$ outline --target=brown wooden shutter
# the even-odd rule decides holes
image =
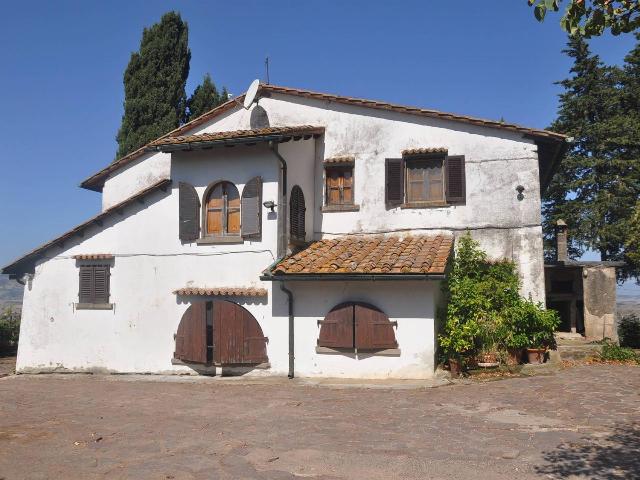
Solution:
[[[297,184],[291,189],[290,204],[290,234],[292,239],[299,240],[304,240],[306,235],[305,228],[305,211],[306,211],[304,195],[302,190]]]
[[[319,336],[317,343],[320,346],[334,348],[354,348],[354,341],[353,304],[344,304],[336,306],[328,313],[324,320],[319,322],[321,326]]]
[[[79,303],[93,303],[94,295],[94,269],[92,265],[84,265],[79,267]]]
[[[365,304],[356,304],[354,309],[355,325],[355,347],[358,349],[388,349],[397,348],[393,324],[384,313],[375,307]]]
[[[392,207],[400,205],[404,202],[404,161],[401,159],[386,159],[385,167],[386,175],[386,186],[385,190],[386,194],[386,202],[387,206]]]
[[[197,302],[188,307],[183,315],[177,330],[174,357],[185,362],[207,364],[206,319],[206,302]]]
[[[200,230],[199,211],[200,213],[200,203],[198,195],[194,187],[186,182],[179,182],[179,239],[186,242],[197,240]]]
[[[465,156],[447,156],[445,160],[446,170],[446,201],[449,203],[465,203],[466,199],[465,159]]]
[[[259,177],[254,177],[246,184],[242,192],[241,209],[241,225],[242,237],[259,237],[261,232],[261,215],[262,179]]]
[[[94,283],[94,294],[93,303],[100,304],[104,304],[109,303],[109,286],[110,274],[109,267],[105,265],[96,265],[93,267]]]
[[[263,334],[261,327],[255,318],[244,308],[237,306],[238,309],[241,310],[243,326],[243,354],[242,363],[247,364],[258,364],[268,362],[266,348],[266,344],[268,340]]]

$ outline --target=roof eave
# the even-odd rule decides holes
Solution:
[[[259,279],[263,281],[438,281],[446,279],[446,274],[371,274],[328,273],[324,274],[263,274]]]

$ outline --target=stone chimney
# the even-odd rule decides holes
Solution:
[[[559,262],[564,262],[568,261],[568,232],[567,225],[564,220],[561,219],[556,222],[556,260]]]

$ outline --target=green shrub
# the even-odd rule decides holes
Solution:
[[[620,344],[625,347],[640,349],[640,317],[634,314],[630,314],[621,318],[618,325],[618,335],[620,339]]]
[[[640,355],[636,354],[631,348],[622,347],[616,344],[611,342],[603,343],[602,351],[600,355],[601,359],[611,361],[617,361],[626,362],[635,361],[636,363],[640,363]]]
[[[553,334],[560,322],[557,313],[520,296],[520,282],[514,262],[506,260],[490,263],[485,252],[480,249],[478,244],[468,233],[458,240],[456,254],[446,281],[443,285],[443,291],[446,301],[446,308],[442,309],[439,314],[444,328],[438,338],[444,359],[467,357],[482,351],[502,351],[515,348],[551,346],[554,341]]]
[[[14,310],[9,306],[4,312],[0,313],[0,351],[13,349],[17,346],[20,326],[20,314]]]

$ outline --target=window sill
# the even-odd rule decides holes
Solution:
[[[433,201],[431,202],[412,202],[403,204],[399,207],[402,209],[410,209],[431,208],[440,208],[452,206],[453,205],[443,201]]]
[[[339,212],[356,212],[360,210],[360,205],[326,205],[321,207],[321,211],[324,213]]]
[[[99,304],[87,303],[76,303],[75,305],[75,309],[78,310],[113,310],[114,305],[111,303],[103,303]]]
[[[360,354],[374,356],[400,356],[401,352],[400,348],[390,349],[384,349],[376,350],[364,349],[342,348],[334,348],[318,346],[316,348],[316,353],[323,354],[342,354],[349,353]]]
[[[196,244],[199,245],[226,244],[232,244],[243,243],[244,239],[240,236],[217,236],[215,237],[207,237],[201,238],[196,240]]]

